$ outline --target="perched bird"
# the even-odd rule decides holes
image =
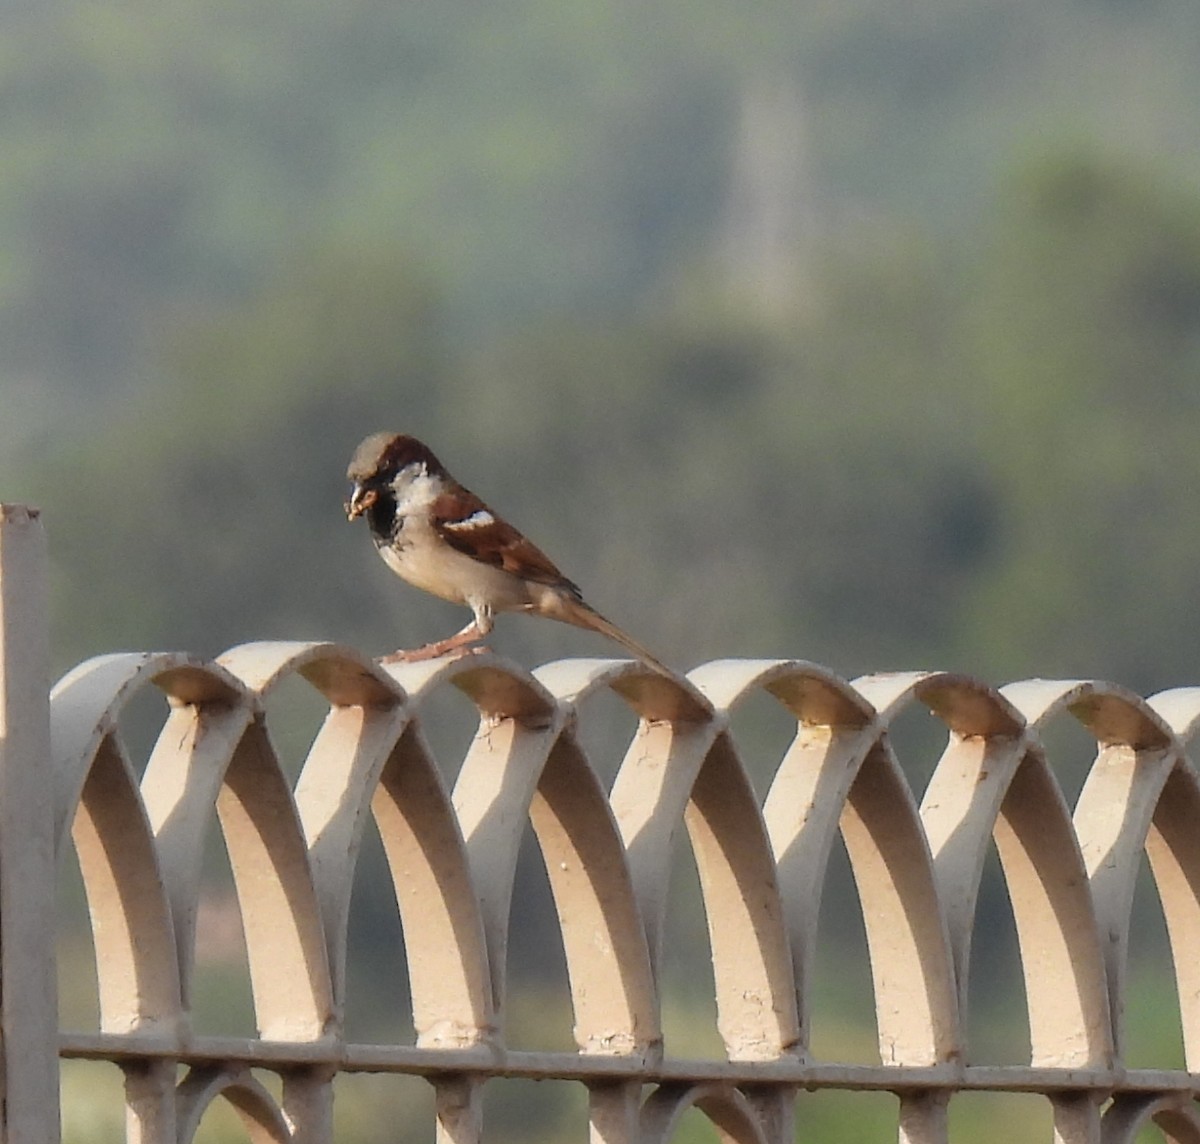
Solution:
[[[409,583],[443,599],[470,607],[474,620],[454,636],[411,650],[392,653],[384,661],[411,661],[437,657],[482,641],[493,628],[494,615],[501,612],[529,612],[597,632],[621,645],[654,670],[670,677],[673,673],[642,646],[588,605],[577,588],[537,547],[454,479],[426,445],[409,435],[383,432],[367,437],[357,448],[346,472],[354,487],[346,509],[349,521],[365,515],[377,550],[391,569]]]

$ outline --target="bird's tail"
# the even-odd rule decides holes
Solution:
[[[658,659],[636,640],[581,600],[565,593],[558,598],[555,617],[579,627],[597,632],[623,647],[644,664],[665,677],[675,679],[678,675]]]

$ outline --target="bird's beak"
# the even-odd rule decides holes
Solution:
[[[350,500],[345,505],[348,520],[352,521],[366,512],[378,499],[378,493],[375,489],[364,488],[361,484],[356,484],[352,492]]]

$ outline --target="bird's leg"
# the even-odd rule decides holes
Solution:
[[[414,649],[400,649],[381,658],[382,663],[409,662],[416,662],[440,657],[458,649],[465,651],[483,649],[470,649],[470,645],[483,639],[484,635],[477,630],[477,625],[473,622],[452,637],[430,643]]]
[[[415,649],[408,650],[400,649],[381,658],[382,663],[415,662],[441,657],[461,648],[464,653],[481,651],[485,649],[469,647],[486,638],[494,626],[491,609],[475,608],[475,619],[456,634],[443,640],[432,642]]]

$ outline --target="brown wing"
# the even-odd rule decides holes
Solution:
[[[516,529],[495,514],[476,496],[464,488],[438,496],[431,507],[430,517],[435,530],[452,547],[475,559],[534,582],[566,587],[577,595],[580,589],[565,577],[546,555]]]

